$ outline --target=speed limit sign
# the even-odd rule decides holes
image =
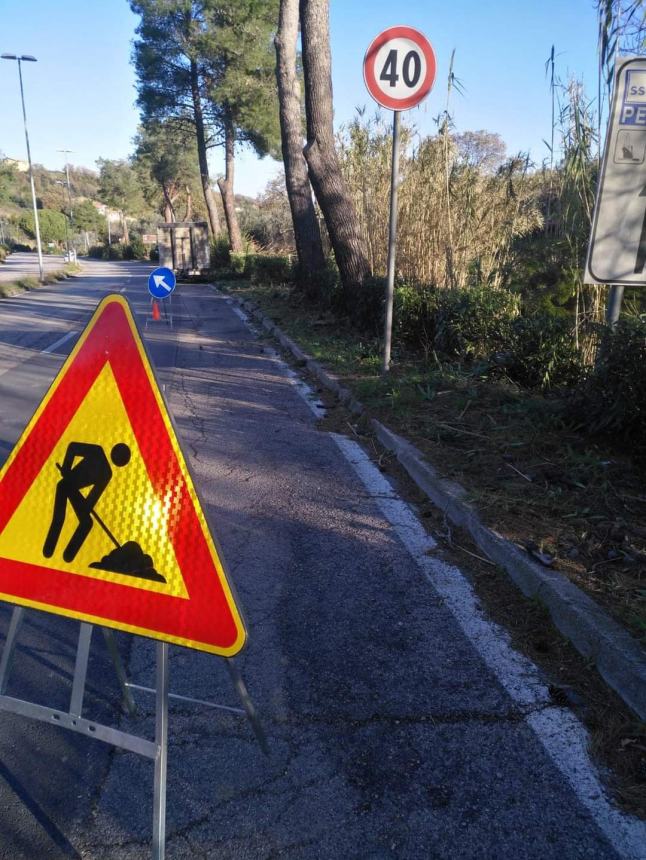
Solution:
[[[367,88],[374,99],[382,106],[394,111],[393,132],[389,239],[384,329],[384,342],[382,372],[386,373],[390,370],[397,236],[401,112],[416,106],[428,95],[434,83],[436,71],[436,60],[431,44],[421,32],[409,26],[395,26],[384,31],[372,41],[364,60],[364,76]]]
[[[364,62],[364,76],[367,88],[374,99],[383,107],[397,111],[407,110],[419,104],[428,94],[433,86],[436,70],[436,62],[433,48],[425,36],[416,29],[406,26],[395,26],[384,31],[374,39],[367,51]]]

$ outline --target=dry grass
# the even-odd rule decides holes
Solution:
[[[31,276],[27,276],[14,281],[0,284],[0,297],[8,297],[17,295],[21,293],[37,289],[42,285],[36,277]],[[45,273],[43,281],[44,285],[51,285],[75,275],[81,271],[81,267],[77,264],[67,264],[64,268]]]

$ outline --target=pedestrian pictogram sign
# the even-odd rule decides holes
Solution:
[[[0,599],[230,657],[243,647],[245,630],[165,404],[127,302],[115,294],[102,301],[0,473]]]
[[[396,111],[403,111],[416,106],[427,96],[433,87],[436,71],[436,61],[433,49],[429,41],[420,31],[408,26],[395,26],[384,31],[375,38],[369,47],[364,59],[364,79],[371,96],[383,107]]]

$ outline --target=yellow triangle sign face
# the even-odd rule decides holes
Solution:
[[[0,473],[0,599],[227,656],[237,653],[245,642],[244,627],[164,402],[127,302],[120,296],[110,296],[103,300]]]

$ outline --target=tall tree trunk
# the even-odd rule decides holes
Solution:
[[[185,222],[191,221],[192,217],[192,195],[191,191],[190,186],[186,186],[185,190],[186,192],[186,207],[184,219]]]
[[[225,112],[224,126],[225,134],[225,178],[217,180],[221,192],[229,237],[231,250],[236,253],[242,252],[243,248],[242,238],[235,208],[234,179],[235,149],[235,131],[231,115],[227,108]]]
[[[166,223],[170,223],[175,221],[175,214],[172,199],[169,190],[164,184],[162,187],[164,200],[164,216]]]
[[[300,6],[307,123],[307,144],[303,152],[308,164],[310,179],[325,219],[344,289],[346,299],[369,273],[369,264],[356,211],[342,175],[334,141],[330,43],[329,36],[329,0],[300,0]]]
[[[195,61],[191,59],[190,70],[191,90],[193,105],[200,175],[210,226],[214,239],[220,235],[220,223],[216,200],[210,183],[204,122],[197,65]]]
[[[120,211],[121,220],[122,224],[123,236],[123,240],[124,244],[129,244],[129,230],[127,222],[127,218],[124,212]]]
[[[300,86],[296,70],[297,47],[299,15],[299,0],[281,0],[278,32],[275,39],[282,147],[287,190],[291,211],[301,279],[305,285],[311,284],[316,273],[323,267],[325,262],[319,226],[314,207],[303,147]]]

